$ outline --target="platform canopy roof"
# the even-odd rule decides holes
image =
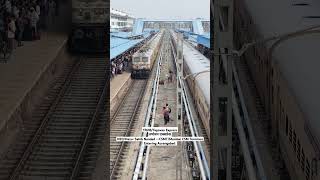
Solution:
[[[208,48],[210,48],[210,33],[204,33],[200,35],[189,31],[182,30],[178,30],[178,31],[183,33],[184,35],[188,36],[189,40],[193,41],[198,44],[200,44]]]
[[[125,52],[136,45],[142,41],[146,38],[150,36],[150,32],[145,32],[137,39],[133,39],[131,38],[136,37],[131,35],[131,32],[114,32],[110,33],[110,60],[111,60]]]

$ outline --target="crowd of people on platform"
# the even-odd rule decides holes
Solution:
[[[132,61],[132,56],[135,52],[139,50],[143,44],[152,38],[152,36],[150,36],[145,39],[137,44],[133,47],[120,55],[111,61],[111,79],[112,79],[118,74],[122,74],[122,72],[130,70],[129,69],[130,65]]]
[[[128,71],[129,69],[129,64],[130,64],[132,59],[132,55],[139,49],[142,44],[138,44],[138,45],[132,48],[126,52],[122,54],[118,57],[113,60],[112,59],[111,66],[111,79],[113,79],[117,74],[121,74],[125,71]]]
[[[6,43],[8,48],[8,52],[11,53],[18,46],[23,46],[22,41],[32,41],[40,39],[41,30],[47,29],[49,23],[52,24],[54,23],[55,16],[58,15],[58,0],[0,0],[0,9],[1,7],[0,16],[0,42],[3,47]]]

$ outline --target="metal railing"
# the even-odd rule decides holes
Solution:
[[[154,122],[156,107],[156,99],[158,91],[159,80],[160,76],[160,65],[162,58],[162,48],[161,48],[159,56],[157,63],[156,75],[155,80],[153,83],[153,85],[150,100],[149,98],[148,109],[145,118],[144,123],[144,127],[152,127]],[[132,180],[138,180],[142,163],[144,154],[145,147],[146,147],[142,141],[140,144],[140,146],[139,153],[135,164],[135,168]],[[143,178],[147,177],[146,176],[147,163],[144,165],[143,172]],[[149,153],[149,149],[147,145],[147,151],[145,159],[145,162],[149,162],[148,161]],[[143,132],[142,133],[142,137],[146,137],[147,133]],[[151,119],[149,118],[151,117],[153,118]],[[152,112],[152,116],[151,115]]]
[[[197,128],[193,117],[190,108],[190,104],[188,95],[186,92],[186,90],[184,82],[181,78],[182,77],[178,77],[183,90],[182,92],[183,102],[186,112],[188,122],[192,137],[197,137],[199,136]],[[205,155],[203,148],[200,142],[196,141],[198,142],[193,141],[199,164],[200,172],[202,179],[210,180],[210,171]],[[176,62],[176,55],[177,54],[173,53],[175,62]],[[171,46],[172,50],[174,49],[171,41]]]
[[[244,153],[244,158],[247,170],[251,172],[248,172],[250,180],[256,179],[256,172],[254,172],[253,168],[258,172],[258,176],[260,180],[265,180],[267,179],[265,175],[264,169],[261,161],[259,152],[256,146],[255,136],[254,136],[246,106],[245,105],[245,101],[243,97],[240,84],[238,79],[238,75],[236,71],[234,63],[232,63],[232,74],[236,81],[235,85],[237,92],[238,90],[239,98],[239,106],[241,107],[244,117],[244,122],[238,114],[238,109],[236,109],[236,115],[233,110],[233,112],[235,116],[236,125],[239,135],[242,150]],[[257,168],[258,169],[254,168],[252,159],[250,153],[248,155],[248,150],[251,147],[253,151],[254,158],[257,164]],[[246,136],[241,136],[239,131],[244,131],[243,127],[247,127],[247,130],[249,135],[249,139],[247,141]],[[227,54],[225,53],[225,49],[221,48],[220,51],[221,56],[224,60],[226,58]],[[221,28],[223,29],[225,28],[223,22],[222,24],[223,19],[221,15],[219,17],[221,23],[220,24]],[[234,108],[238,108],[238,106],[235,102],[235,96],[233,95],[233,109]],[[227,66],[226,68],[226,64],[223,63],[223,68],[226,72]],[[225,60],[221,62],[226,62],[226,60]],[[233,89],[233,94],[234,94],[235,93]]]

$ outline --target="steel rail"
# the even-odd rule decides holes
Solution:
[[[198,133],[197,128],[195,124],[194,119],[190,110],[190,105],[189,107],[190,102],[189,102],[187,93],[186,93],[184,81],[181,80],[181,78],[180,76],[178,80],[179,80],[183,90],[182,95],[184,104],[186,111],[188,122],[191,133],[193,137],[197,137],[199,136]],[[209,168],[202,145],[198,142],[193,142],[194,145],[196,150],[197,157],[199,162],[200,170],[201,175],[203,179],[210,179],[210,172]],[[176,63],[176,54],[174,54],[174,59]],[[171,43],[172,49],[173,47]]]
[[[138,107],[140,106],[142,98],[145,93],[145,89],[144,89],[140,92],[138,100],[135,105],[134,110],[134,114],[131,116],[128,127],[125,133],[124,137],[126,137],[129,133],[132,126],[134,120],[137,114]],[[115,172],[116,165],[117,165],[120,158],[120,156],[123,151],[124,146],[125,142],[121,142],[120,148],[117,154],[116,159],[112,168],[111,171],[110,177],[113,177]],[[119,106],[118,110],[117,108],[117,112],[113,117],[111,123],[113,123],[119,112],[121,108],[121,105],[125,102],[125,98],[127,98],[129,93],[127,93],[125,97]]]
[[[56,98],[50,107],[50,108],[43,119],[32,140],[28,145],[17,165],[12,173],[9,178],[9,180],[15,180],[19,174],[20,170],[25,162],[28,158],[32,151],[35,144],[37,143],[41,136],[43,131],[47,124],[49,120],[49,118],[55,109],[58,104],[70,85],[71,81],[71,78],[78,69],[83,61],[83,60],[81,57],[80,59],[74,66],[70,72],[67,76],[66,81],[65,81],[63,86]]]
[[[155,39],[157,35],[158,37],[160,34],[160,32],[158,33],[152,37],[152,38],[149,42],[150,45],[151,41]],[[112,177],[114,173],[115,165],[114,165],[112,169],[111,176]],[[118,153],[117,156],[117,158],[115,163],[116,165],[116,161],[117,162],[120,155],[120,153]],[[122,142],[121,145],[121,150],[123,148],[124,142]],[[146,88],[145,88],[142,94],[144,94]],[[142,98],[140,98],[139,100],[140,102]],[[161,54],[161,52],[159,57],[160,59]],[[135,112],[136,110],[137,106],[136,108],[135,106]],[[130,122],[130,127],[131,125],[131,120]],[[126,133],[125,137],[127,135],[127,131]],[[118,108],[117,112],[119,110]],[[159,40],[161,41],[162,39]],[[147,45],[143,46],[144,47]],[[159,67],[159,62],[158,65]],[[159,37],[161,38],[163,37]],[[161,50],[162,52],[162,49]]]
[[[121,109],[121,107],[124,103],[129,94],[130,93],[126,93],[122,99],[121,100],[119,105],[118,106],[111,119],[110,125],[112,125],[114,122],[116,118],[119,113],[119,112]],[[134,82],[132,82],[129,87],[128,89],[132,89],[134,84]]]
[[[121,142],[121,145],[120,150],[117,154],[116,160],[114,166],[112,168],[110,177],[114,177],[113,176],[115,172],[115,168],[118,161],[120,157],[120,155],[121,153],[125,142]],[[142,91],[141,92],[140,96],[138,100],[139,103],[137,103],[134,109],[134,112],[136,112],[143,96],[145,93],[145,89]],[[113,123],[120,109],[121,108],[118,108],[116,112],[113,116],[111,123]],[[136,114],[133,115],[135,116],[132,116],[128,127],[131,127],[132,125],[133,119],[134,119]],[[160,34],[158,33],[152,37],[153,38],[149,40],[149,45],[151,41],[155,39],[154,38]],[[122,100],[120,105],[118,106],[120,107],[124,102],[124,101],[126,98],[128,94],[126,94],[125,98],[122,99],[124,100]],[[128,128],[124,136],[127,136],[130,128]],[[149,80],[151,77],[148,78],[148,79]],[[160,40],[161,42],[161,39]]]
[[[104,106],[104,102],[106,101],[105,97],[107,88],[107,69],[106,67],[105,74],[105,84],[96,107],[94,114],[90,122],[90,124],[87,131],[80,149],[79,153],[78,153],[76,162],[72,170],[71,177],[70,175],[70,180],[74,180],[76,177],[78,173],[80,165],[81,158],[82,158],[85,151],[91,134],[93,130],[97,120],[99,119],[98,116],[100,112],[100,108]]]
[[[159,86],[160,70],[160,69],[158,70],[159,74],[157,77],[157,81],[156,79],[157,85],[156,83],[155,98],[154,103],[152,116],[151,123],[151,127],[155,126],[154,125],[154,121],[156,116],[157,98]],[[144,168],[145,166],[143,173],[142,180],[145,180],[146,179],[146,175],[148,166],[148,162],[149,156],[150,148],[151,147],[147,146],[146,156],[145,159],[145,163]],[[163,58],[159,59],[162,60],[162,59]]]
[[[155,76],[156,81],[153,82],[153,86],[151,94],[151,97],[148,104],[148,109],[145,118],[144,123],[144,127],[148,127],[149,125],[150,117],[152,109],[154,112],[156,109],[152,107],[154,107],[156,103],[156,99],[155,98],[157,91],[159,82],[160,70],[160,66],[162,58],[163,49],[162,46],[162,42],[160,51],[159,56],[157,59],[157,65],[156,74],[156,78]],[[143,142],[140,143],[140,148],[139,153],[137,158],[134,172],[132,180],[138,180],[143,157],[145,146]],[[146,137],[146,133],[144,132],[142,132],[142,137]],[[161,40],[163,40],[162,38]]]
[[[260,156],[259,152],[256,146],[256,143],[251,124],[249,124],[249,117],[247,111],[242,113],[246,114],[245,115],[245,124],[248,130],[249,137],[249,141],[254,153],[254,157],[257,163],[257,171],[261,180],[266,180],[266,177]],[[250,180],[255,180],[256,178],[256,174],[251,167],[253,167],[253,162],[251,157],[250,154],[244,153],[244,158],[246,166],[248,171],[249,177]],[[236,83],[236,86],[238,90],[238,93],[241,98],[240,100],[242,109],[246,110],[246,108],[243,96],[241,91],[239,91],[240,86],[241,85]],[[242,121],[239,121],[239,119],[235,119],[240,123],[235,123],[239,133],[239,130],[243,129],[243,125]],[[220,48],[221,57],[225,59],[227,55],[228,54],[223,54],[225,53],[225,49],[224,48]],[[238,78],[237,73],[234,67],[235,67],[233,62],[232,65],[233,69],[232,72],[233,76],[237,76],[234,78],[237,80]],[[221,13],[219,17],[221,24],[220,22],[221,29],[225,29],[223,22],[223,17],[222,19]],[[240,136],[239,138],[241,143],[243,143],[247,142],[245,138],[247,137],[243,136]],[[246,148],[245,146],[249,146],[248,144],[240,146],[244,152],[246,152]],[[223,67],[225,71],[227,68],[225,63],[223,63]],[[240,118],[241,117],[237,116],[236,117]],[[226,61],[221,61],[224,62]]]
[[[243,119],[248,132],[249,137],[249,141],[248,141],[255,156],[255,160],[257,164],[258,169],[259,179],[264,180],[266,180],[267,179],[265,175],[261,159],[260,158],[261,156],[258,150],[256,141],[254,135],[249,115],[247,108],[245,104],[245,101],[240,84],[238,74],[235,67],[234,62],[232,62],[233,74],[235,81],[236,89],[238,92],[239,96],[239,100],[240,106],[242,110],[243,114]]]

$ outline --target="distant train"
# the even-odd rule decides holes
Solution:
[[[72,29],[71,33],[69,37],[69,48],[72,52],[79,53],[107,53],[107,42],[108,44],[107,33],[108,30],[107,25],[108,18],[107,5],[108,7],[107,1],[103,0],[93,0],[89,1],[79,0],[72,0]]]
[[[155,35],[143,46],[136,52],[133,54],[132,59],[132,70],[131,77],[134,78],[148,78],[150,73],[152,70],[153,65],[158,55],[159,49],[160,49],[163,36],[163,31],[160,31]]]
[[[197,111],[201,121],[205,129],[207,137],[210,139],[210,61],[203,55],[197,50],[190,45],[184,42],[183,47],[183,56],[184,60],[183,69],[183,73],[185,77],[189,75],[195,75],[193,76],[189,76],[186,80],[190,91],[193,96],[193,100]],[[177,37],[175,32],[171,30],[172,43],[175,49],[176,47]]]

